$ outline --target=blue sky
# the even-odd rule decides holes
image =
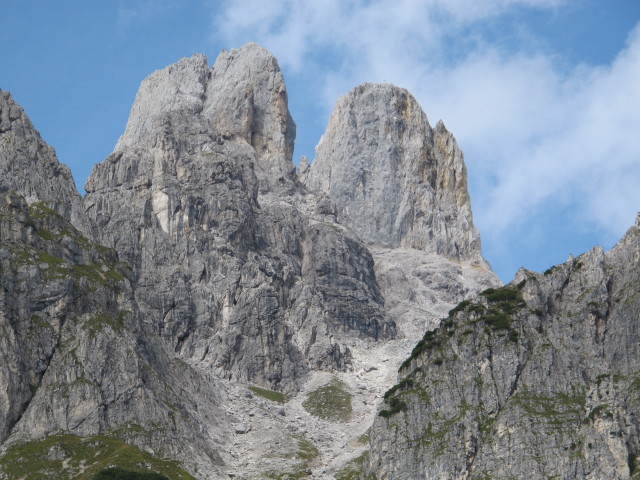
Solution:
[[[359,83],[388,81],[409,89],[422,105],[433,126],[441,118],[456,137],[465,154],[475,222],[482,236],[484,256],[506,283],[520,266],[539,271],[599,244],[609,249],[633,222],[640,203],[640,0],[324,0],[320,1],[264,0],[205,1],[117,0],[0,0],[0,45],[0,88],[11,92],[62,162],[70,166],[80,191],[93,165],[109,155],[124,127],[140,81],[150,73],[194,53],[205,53],[212,65],[219,51],[254,41],[268,48],[279,60],[288,87],[290,108],[298,127],[295,161],[303,154],[311,159],[336,99]]]

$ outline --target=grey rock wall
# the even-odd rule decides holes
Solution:
[[[0,190],[12,190],[24,196],[28,203],[43,201],[70,221],[83,232],[88,233],[89,226],[82,210],[82,200],[76,189],[70,170],[67,166],[59,163],[53,148],[46,144],[36,130],[20,105],[16,103],[9,92],[0,90]]]
[[[58,213],[41,202],[27,205],[23,197],[12,191],[0,195],[0,363],[0,441],[4,448],[62,432],[85,437],[100,435],[114,436],[162,456],[179,458],[190,451],[190,466],[202,464],[215,479],[221,463],[218,453],[226,418],[220,409],[222,396],[215,379],[206,377],[167,355],[159,342],[149,335],[140,317],[128,279],[129,268],[119,261],[115,251],[91,242]],[[208,433],[215,425],[220,430],[215,434]],[[4,474],[0,461],[0,477]]]
[[[638,475],[637,462],[638,453],[640,346],[638,287],[640,280],[640,223],[636,223],[613,249],[606,253],[599,247],[540,274],[521,270],[510,286],[486,292],[454,309],[438,330],[427,332],[399,373],[399,383],[387,393],[385,404],[372,430],[369,470],[380,479],[491,478],[627,479]]]
[[[0,329],[0,428],[0,479],[5,448],[62,432],[87,438],[97,435],[114,436],[164,457],[176,459],[203,478],[226,478],[222,459],[234,434],[225,385],[254,384],[295,395],[314,371],[351,372],[358,357],[401,335],[410,339],[437,325],[444,310],[499,282],[481,256],[479,236],[472,223],[463,155],[441,122],[433,129],[409,92],[389,85],[362,85],[339,101],[312,165],[302,162],[297,176],[291,160],[295,135],[284,82],[275,57],[257,45],[249,44],[239,49],[221,53],[211,69],[203,55],[195,55],[154,73],[142,82],[125,129],[112,154],[91,170],[84,200],[77,194],[70,175],[9,95],[0,91]],[[255,432],[257,438],[267,438],[270,432]]]
[[[462,154],[453,137],[441,121],[432,129],[425,114],[412,95],[405,90],[389,84],[365,84],[355,88],[337,102],[326,131],[316,149],[316,157],[310,167],[301,166],[301,177],[306,186],[312,190],[324,193],[336,206],[339,221],[348,225],[368,244],[388,248],[406,247],[439,254],[452,259],[481,261],[480,240],[472,221],[471,208],[466,186],[466,171]]]
[[[223,377],[294,392],[309,368],[350,368],[350,351],[339,338],[344,335],[378,340],[394,336],[395,326],[384,310],[384,300],[376,282],[371,255],[358,238],[332,221],[319,221],[304,212],[310,202],[295,179],[291,156],[295,129],[286,105],[286,92],[275,59],[254,44],[220,55],[210,73],[204,73],[205,58],[198,56],[180,62],[143,80],[127,129],[112,156],[95,167],[86,185],[85,209],[96,226],[96,237],[116,250],[133,268],[135,295],[147,323],[181,357]],[[238,105],[253,105],[245,112]]]

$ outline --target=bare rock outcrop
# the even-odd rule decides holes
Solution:
[[[88,233],[89,227],[82,209],[82,200],[76,189],[70,170],[67,166],[59,163],[53,148],[45,143],[19,104],[14,101],[10,93],[0,90],[0,190],[11,190],[25,197],[28,203],[46,201],[48,206],[62,215],[82,231]]]
[[[241,138],[254,148],[256,157],[256,172],[263,191],[285,187],[290,188],[296,171],[291,161],[295,136],[295,124],[288,110],[286,87],[276,59],[266,50],[252,42],[239,49],[221,52],[212,68],[208,68],[206,56],[200,54],[185,58],[162,70],[153,73],[143,81],[137,95],[124,133],[119,140],[114,152],[118,153],[145,140],[157,130],[154,125],[164,115],[180,113],[182,122],[187,122],[193,116],[198,116],[207,123],[206,129],[217,132],[223,139]]]
[[[275,59],[262,48],[250,44],[238,50],[222,52],[210,71],[205,69],[206,61],[201,55],[185,59],[143,81],[126,130],[113,154],[95,168],[86,184],[85,209],[95,225],[97,238],[115,249],[132,266],[136,299],[149,325],[179,356],[224,378],[254,383],[294,392],[309,368],[350,369],[350,352],[341,336],[376,340],[393,337],[396,327],[384,310],[384,300],[377,285],[371,254],[349,229],[312,218],[303,211],[306,202],[296,179],[291,157],[295,127],[288,111],[284,84]]]
[[[636,223],[616,246],[606,253],[599,247],[539,274],[521,270],[511,284],[499,289],[489,289],[473,300],[465,301],[452,310],[439,329],[426,333],[399,371],[399,382],[385,394],[385,403],[371,432],[371,454],[367,469],[383,479],[474,478],[502,478],[621,479],[636,478],[640,449],[638,387],[640,367],[640,342],[638,288],[640,281],[640,222]]]
[[[200,465],[216,479],[222,464],[218,451],[222,444],[226,418],[220,407],[223,397],[216,379],[204,376],[165,352],[161,344],[145,330],[127,277],[131,271],[119,261],[115,250],[92,243],[59,214],[41,201],[27,206],[23,197],[13,192],[0,193],[0,363],[0,441],[3,451],[62,433],[82,437],[108,436],[120,439],[163,457],[180,458],[189,452],[191,468]],[[0,477],[4,478],[14,466],[0,454]]]
[[[355,88],[337,102],[326,131],[316,149],[316,157],[308,170],[303,168],[302,180],[311,190],[325,193],[336,206],[338,219],[352,228],[367,244],[389,248],[405,247],[438,254],[451,259],[481,261],[480,240],[472,221],[470,202],[466,184],[466,170],[462,154],[455,140],[440,121],[434,129],[429,125],[426,115],[410,93],[390,84],[364,84]]]
[[[414,339],[433,328],[453,305],[500,283],[481,256],[479,235],[473,226],[462,153],[441,122],[433,129],[411,94],[394,86],[364,84],[339,101],[312,165],[302,161],[297,176],[291,159],[296,128],[288,109],[285,84],[275,58],[263,48],[250,44],[221,54],[210,69],[204,56],[195,55],[154,73],[142,82],[125,129],[112,154],[93,168],[81,200],[68,173],[7,93],[0,98],[0,153],[0,261],[0,357],[10,368],[0,370],[0,478],[21,478],[7,471],[15,448],[34,449],[35,442],[58,442],[43,454],[56,456],[57,474],[71,477],[85,464],[59,445],[67,441],[95,444],[97,438],[114,438],[177,461],[198,478],[223,478],[228,474],[276,478],[307,473],[310,467],[329,475],[362,446],[357,441],[375,412],[376,398]],[[302,397],[328,385],[340,385],[341,396],[355,398],[353,412],[323,433],[323,419],[312,417]],[[246,437],[256,442],[247,462]],[[289,405],[275,407],[266,403],[292,398]]]

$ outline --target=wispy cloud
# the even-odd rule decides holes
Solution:
[[[387,2],[380,0],[328,0],[321,2],[234,0],[219,11],[215,20],[216,35],[231,45],[239,45],[250,39],[267,46],[285,68],[294,73],[310,69],[321,72],[322,101],[327,115],[338,97],[363,81],[389,81],[408,88],[417,98],[434,124],[441,117],[460,142],[473,176],[475,220],[486,240],[507,244],[510,230],[521,227],[547,208],[571,208],[575,219],[617,236],[630,224],[640,206],[640,109],[640,26],[632,30],[626,46],[609,66],[569,65],[560,57],[536,44],[531,32],[508,23],[522,13],[572,8],[567,0],[436,0]]]
[[[128,0],[126,1],[120,0],[117,8],[116,31],[117,37],[121,39],[125,38],[130,30],[138,25],[149,22],[157,15],[166,12],[176,6],[177,1],[163,0]]]

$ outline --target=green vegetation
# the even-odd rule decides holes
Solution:
[[[377,480],[377,476],[372,473],[363,477],[363,465],[370,452],[366,451],[351,461],[350,461],[339,471],[335,474],[335,480]]]
[[[512,342],[518,342],[518,333],[512,326],[512,316],[526,306],[519,289],[524,286],[523,280],[517,287],[505,286],[497,289],[491,288],[485,290],[479,294],[487,300],[488,307],[480,303],[473,303],[467,300],[461,302],[449,312],[449,317],[443,320],[440,327],[435,330],[426,332],[423,337],[416,345],[407,359],[401,364],[399,371],[406,369],[414,360],[423,354],[437,349],[441,350],[441,355],[433,360],[434,365],[439,366],[443,364],[446,356],[442,350],[448,339],[456,334],[456,323],[453,317],[459,312],[465,312],[467,320],[466,325],[475,324],[479,322],[485,322],[487,334],[496,331],[504,331],[504,335]],[[467,328],[459,334],[460,338],[473,333],[472,329]],[[480,315],[476,319],[472,315]]]
[[[456,313],[460,311],[464,311],[467,307],[471,305],[471,301],[469,300],[465,300],[461,302],[455,307],[449,311],[449,317],[451,317]]]
[[[414,380],[408,376],[404,378],[397,384],[390,388],[384,395],[384,399],[386,400],[393,396],[397,391],[401,390],[405,390],[411,388],[414,384]]]
[[[488,332],[495,331],[506,331],[509,340],[516,343],[518,339],[518,333],[513,329],[511,316],[526,306],[519,289],[507,286],[496,289],[490,288],[480,293],[480,295],[484,296],[489,304],[489,307],[477,321],[486,323]]]
[[[524,390],[513,395],[512,400],[513,404],[520,406],[529,417],[535,417],[541,420],[543,424],[552,429],[564,429],[579,425],[582,421],[586,399],[583,392],[577,392],[570,394],[563,392],[553,392],[547,395],[536,394],[527,390]]]
[[[286,403],[288,400],[287,396],[282,393],[266,389],[260,388],[261,387],[250,386],[249,389],[251,391],[255,394],[259,396],[274,402],[282,404]]]
[[[178,462],[157,458],[135,447],[115,438],[100,436],[83,438],[70,435],[55,435],[44,439],[10,447],[0,461],[0,469],[8,480],[54,478],[60,480],[82,480],[118,478],[130,478],[128,477],[98,477],[106,468],[115,468],[122,471],[161,475],[153,477],[134,477],[147,480],[159,480],[164,477],[174,480],[193,480],[193,477],[181,469]]]
[[[521,302],[522,298],[519,291],[511,286],[505,286],[497,289],[491,288],[487,289],[479,294],[483,296],[491,303],[502,302]]]
[[[55,237],[53,233],[47,230],[41,229],[36,232],[38,236],[39,236],[45,240],[49,241],[54,240]]]
[[[46,203],[41,201],[33,203],[28,206],[28,214],[31,219],[39,220],[43,219],[47,219],[49,217],[54,217],[62,219],[62,216],[56,211],[46,205]]]
[[[344,389],[344,383],[335,377],[330,383],[308,394],[307,398],[303,403],[303,407],[311,414],[319,418],[336,422],[348,420],[352,412],[351,394]]]
[[[99,313],[84,323],[83,328],[89,332],[91,336],[95,337],[100,331],[107,326],[111,328],[114,332],[120,332],[124,327],[124,319],[128,312],[121,310],[115,318],[103,313]]]
[[[125,470],[118,468],[107,468],[102,470],[94,476],[92,480],[169,480],[169,478],[164,475],[153,472],[150,473]]]
[[[412,351],[410,356],[400,365],[399,371],[403,370],[410,365],[410,363],[424,352],[440,347],[442,344],[442,339],[438,337],[438,329],[433,331],[428,331],[424,334],[423,339],[418,342]]]
[[[610,404],[601,404],[594,407],[589,413],[586,419],[587,422],[591,422],[598,417],[602,417],[613,418],[613,413],[610,409]]]
[[[296,464],[293,471],[281,473],[272,471],[266,473],[265,476],[270,479],[277,480],[298,480],[310,476],[309,469],[310,465],[319,454],[318,449],[310,442],[300,435],[297,439],[298,443],[298,451],[288,458],[294,458],[299,460],[300,462]]]
[[[407,405],[405,401],[402,400],[397,397],[390,397],[384,400],[389,406],[389,408],[381,410],[377,415],[387,418],[406,409]]]

